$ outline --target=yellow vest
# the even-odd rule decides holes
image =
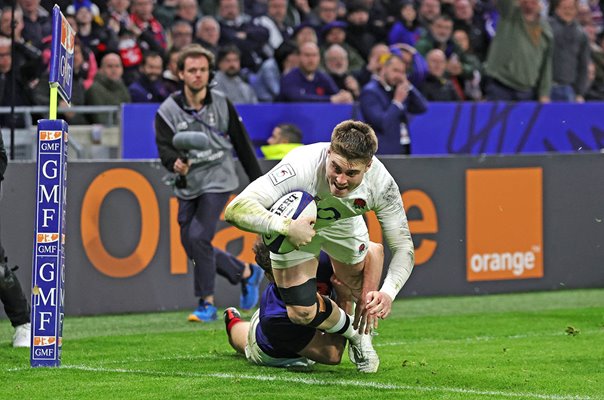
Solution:
[[[270,160],[280,160],[288,153],[292,150],[297,147],[304,146],[300,143],[285,143],[281,144],[266,145],[262,146],[261,145],[260,149],[265,159]]]

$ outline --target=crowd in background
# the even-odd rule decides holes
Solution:
[[[150,0],[57,0],[61,10],[77,32],[74,62],[73,105],[115,105],[127,102],[160,102],[181,86],[176,63],[179,50],[191,43],[199,43],[216,55],[217,72],[213,82],[235,103],[280,102],[313,102],[352,103],[361,99],[364,88],[376,77],[389,54],[402,59],[408,82],[406,90],[416,89],[428,101],[528,100],[581,102],[587,100],[604,100],[604,18],[599,0],[480,0]],[[0,106],[10,105],[13,92],[15,105],[43,105],[49,103],[48,86],[51,30],[50,3],[36,0],[16,0],[14,64],[11,55],[11,2],[0,0]],[[71,123],[104,123],[102,115],[85,117],[81,113],[62,116]],[[16,88],[12,90],[13,74]]]

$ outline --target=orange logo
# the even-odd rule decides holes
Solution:
[[[543,247],[542,168],[516,168],[510,169],[466,170],[466,195],[467,281],[475,281],[538,278],[543,277]]]
[[[55,140],[61,138],[62,134],[62,131],[41,131],[40,130],[39,135],[41,141],[50,141]]]
[[[62,47],[64,47],[68,54],[73,54],[74,50],[75,40],[75,33],[69,22],[65,17],[61,15],[62,20],[61,21],[61,43]]]

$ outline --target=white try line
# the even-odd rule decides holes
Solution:
[[[60,369],[66,369],[95,372],[136,374],[156,376],[196,378],[200,377],[226,379],[243,379],[259,381],[282,382],[327,386],[346,386],[385,390],[407,390],[425,392],[439,392],[469,394],[485,396],[494,396],[529,399],[558,400],[592,400],[590,396],[568,395],[550,395],[534,393],[480,390],[451,387],[423,386],[401,385],[366,381],[348,380],[326,380],[303,377],[252,375],[220,373],[211,373],[169,372],[133,369],[91,367],[83,365],[63,365]],[[31,370],[30,368],[11,368],[8,372]]]

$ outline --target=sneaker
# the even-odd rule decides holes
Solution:
[[[226,329],[227,329],[227,334],[230,330],[230,327],[239,321],[241,321],[241,315],[239,311],[234,307],[230,307],[224,310],[223,317]]]
[[[242,289],[242,293],[240,297],[240,308],[244,310],[249,310],[253,308],[257,305],[259,298],[259,287],[262,280],[263,275],[263,271],[258,265],[254,264],[250,264],[251,274],[249,277],[241,281]]]
[[[212,304],[204,301],[203,305],[199,305],[188,317],[188,321],[193,322],[209,322],[213,321],[217,319],[217,308]]]
[[[379,358],[372,344],[372,335],[360,335],[360,340],[356,343],[349,342],[349,359],[356,365],[359,372],[368,373],[373,373],[377,372],[379,365]]]
[[[15,328],[15,332],[13,338],[13,347],[25,347],[29,348],[31,345],[31,323],[27,323],[20,325]]]

